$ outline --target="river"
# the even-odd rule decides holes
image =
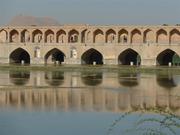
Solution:
[[[0,73],[0,135],[60,135],[106,135],[110,134],[115,135],[119,134],[128,135],[139,135],[143,134],[150,135],[169,135],[180,134],[180,75],[170,72],[165,74],[155,73],[141,73],[137,72],[133,73],[109,72],[97,71],[96,72],[74,71],[21,71],[2,70]]]

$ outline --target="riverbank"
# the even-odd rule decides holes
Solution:
[[[150,73],[168,73],[170,72],[180,74],[180,67],[168,67],[166,66],[162,67],[154,66],[150,67],[142,66],[137,67],[135,66],[119,66],[115,65],[109,66],[105,65],[101,66],[97,65],[96,66],[88,65],[60,65],[56,66],[50,65],[14,65],[0,65],[0,70],[6,70],[23,71],[33,70],[38,71],[79,71],[96,72],[102,71],[105,72],[122,72],[127,73],[131,72]]]

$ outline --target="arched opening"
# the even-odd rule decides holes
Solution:
[[[141,65],[141,58],[139,54],[135,51],[131,49],[128,49],[124,51],[119,55],[118,60],[119,64],[122,65],[137,65],[137,66]]]
[[[50,85],[51,86],[59,86],[63,84],[64,82],[64,72],[54,71],[52,72],[47,72],[45,73],[45,77],[46,83]]]
[[[119,31],[118,36],[118,41],[119,43],[123,43],[123,44],[128,42],[128,31],[124,29],[123,29]]]
[[[26,42],[30,42],[30,35],[29,31],[25,30],[24,29],[21,33],[21,42],[26,43]]]
[[[68,43],[76,43],[80,40],[78,39],[79,35],[79,32],[76,30],[71,30],[68,35],[70,35],[67,37],[69,37],[68,41],[70,42]]]
[[[21,48],[19,48],[15,50],[10,54],[10,63],[11,63],[14,64],[12,63],[19,64],[30,64],[30,54],[29,56],[28,52]]]
[[[83,72],[81,75],[81,79],[84,84],[88,86],[97,86],[101,84],[102,82],[103,77],[101,76],[103,76],[102,72],[94,72],[96,73],[88,72]]]
[[[180,42],[180,33],[177,29],[173,29],[170,33],[170,43],[173,44],[179,44]]]
[[[86,29],[82,31],[81,34],[81,43],[86,43],[86,37],[87,29]]]
[[[144,31],[144,37],[143,42],[145,43],[149,43],[147,44],[151,43],[154,43],[155,42],[154,39],[155,41],[155,36],[152,30],[148,29]]]
[[[63,61],[64,63],[65,54],[61,51],[55,48],[51,50],[45,55],[45,63],[48,64],[62,64]]]
[[[141,31],[137,29],[134,29],[131,33],[131,43],[138,44],[138,43],[142,43],[142,40]]]
[[[13,83],[15,85],[20,85],[18,86],[22,85],[26,85],[29,81],[30,77],[30,71],[10,71],[9,74],[10,79],[11,83]]]
[[[158,55],[156,59],[157,63],[157,65],[161,65],[166,66],[170,64],[171,65],[179,65],[180,61],[179,55],[175,52],[169,49],[167,49],[165,50]]]
[[[115,41],[116,33],[113,29],[109,29],[106,33],[106,43],[114,43]]]
[[[105,42],[104,38],[105,39],[103,31],[99,29],[98,28],[95,32],[94,30],[93,37],[93,42],[96,43],[104,43]]]
[[[17,43],[19,40],[19,34],[17,30],[12,30],[10,33],[10,42]]]
[[[92,38],[91,39],[92,32],[91,31],[87,31],[86,34],[86,43],[91,43],[92,41],[91,42]]]
[[[42,38],[43,35],[41,31],[37,29],[38,30],[36,30],[32,33],[33,37],[33,38],[32,42],[35,43],[39,43],[43,42],[43,36]]]
[[[0,42],[4,42],[3,43],[7,41],[7,31],[3,30],[0,30]]]
[[[156,42],[160,44],[168,44],[169,42],[168,41],[167,32],[165,30],[161,29],[158,31],[157,32]]]
[[[82,65],[83,64],[87,64],[92,65],[93,64],[102,65],[103,63],[103,57],[101,53],[94,49],[90,49],[84,53],[81,58]]]
[[[54,40],[54,32],[51,30],[47,30],[45,33],[45,43],[52,43]]]
[[[66,32],[64,30],[60,30],[57,32],[57,36],[56,39],[57,43],[64,43],[68,41],[65,41]]]

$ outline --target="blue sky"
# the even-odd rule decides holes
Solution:
[[[48,16],[53,18],[57,20],[62,24],[66,23],[70,24],[75,23],[98,24],[120,24],[125,25],[136,24],[165,24],[163,23],[172,24],[180,24],[180,0],[0,0],[0,25],[6,24],[12,17],[21,14],[26,15],[30,15],[39,17]]]

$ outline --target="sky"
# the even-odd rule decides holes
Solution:
[[[6,24],[15,16],[20,15],[24,15],[40,17],[51,17],[55,19],[61,23],[59,24],[87,24],[108,25],[112,24],[131,25],[147,25],[170,24],[180,24],[180,0],[0,0],[0,25]]]

